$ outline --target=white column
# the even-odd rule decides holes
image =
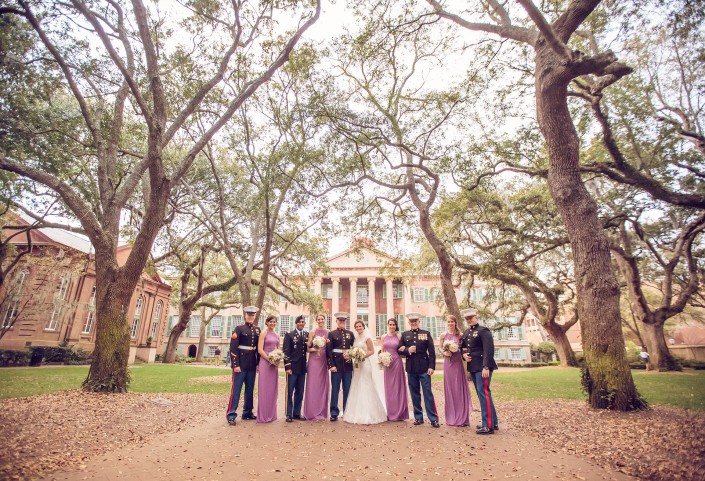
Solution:
[[[372,336],[376,338],[376,333],[377,329],[376,326],[377,322],[376,317],[375,287],[375,277],[368,277],[368,323],[371,328]]]
[[[387,304],[386,315],[387,319],[394,316],[394,308],[393,285],[393,279],[385,279],[386,285],[386,306]]]
[[[350,277],[350,321],[351,329],[357,319],[357,277]]]
[[[404,309],[402,314],[405,315],[411,311],[411,285],[410,280],[403,280],[403,303]],[[408,321],[404,316],[404,330],[409,330]]]
[[[320,296],[322,292],[321,283],[322,285],[322,280],[319,276],[314,279],[314,295]],[[313,332],[317,326],[315,317],[314,317],[312,312],[309,316],[309,331]],[[320,313],[316,313],[317,316]]]
[[[339,312],[339,299],[338,295],[339,291],[339,286],[340,278],[336,277],[331,278],[332,282],[332,291],[331,295],[332,305],[332,309],[331,316],[335,316],[335,313]],[[332,319],[332,326],[335,326],[335,319]]]

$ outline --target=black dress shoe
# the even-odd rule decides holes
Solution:
[[[235,426],[236,424],[236,419],[234,418],[230,418],[232,419],[228,419],[228,424],[232,426]]]
[[[241,418],[244,420],[256,420],[257,418],[257,416],[256,415],[253,415],[249,416],[246,417],[244,416]]]
[[[441,427],[440,426],[440,425],[438,421],[432,421],[431,423],[432,427],[437,428]]]
[[[292,420],[292,417],[287,416],[286,418],[286,422],[292,422],[293,418]]]
[[[476,425],[476,429],[482,429],[483,426],[481,424],[477,424],[479,425]],[[495,431],[499,430],[498,426],[494,426],[496,427],[493,427],[494,432]]]
[[[482,427],[476,431],[476,434],[483,435],[494,434],[494,431],[495,430],[484,427]]]
[[[293,419],[296,420],[302,420],[304,419],[300,416],[293,416]]]
[[[338,417],[336,416],[331,416],[330,421],[333,422],[337,421]]]
[[[423,420],[415,420],[414,423],[414,425],[419,425],[423,424]]]

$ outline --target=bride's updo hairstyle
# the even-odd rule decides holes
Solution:
[[[363,330],[366,326],[363,321],[358,319],[354,324],[353,326],[355,327],[359,324],[363,325]]]

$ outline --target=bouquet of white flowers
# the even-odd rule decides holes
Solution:
[[[312,341],[312,346],[317,349],[318,349],[318,353],[319,357],[321,355],[321,351],[326,345],[326,340],[324,337],[320,336],[315,336]]]
[[[448,340],[444,341],[442,346],[442,350],[444,353],[448,353],[448,355],[451,355],[459,351],[459,346],[455,341],[451,340]]]
[[[382,369],[386,368],[390,366],[392,361],[392,355],[388,352],[382,352],[378,354],[378,363],[381,369]]]
[[[352,347],[346,351],[348,355],[348,359],[353,361],[354,367],[359,368],[361,363],[366,359],[366,352],[362,349],[358,347]]]
[[[284,360],[286,356],[282,350],[277,348],[272,351],[268,354],[269,362],[274,365],[278,365],[280,362]]]

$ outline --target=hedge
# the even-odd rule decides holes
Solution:
[[[28,366],[30,362],[31,353],[27,350],[0,350],[0,367],[7,367]]]

